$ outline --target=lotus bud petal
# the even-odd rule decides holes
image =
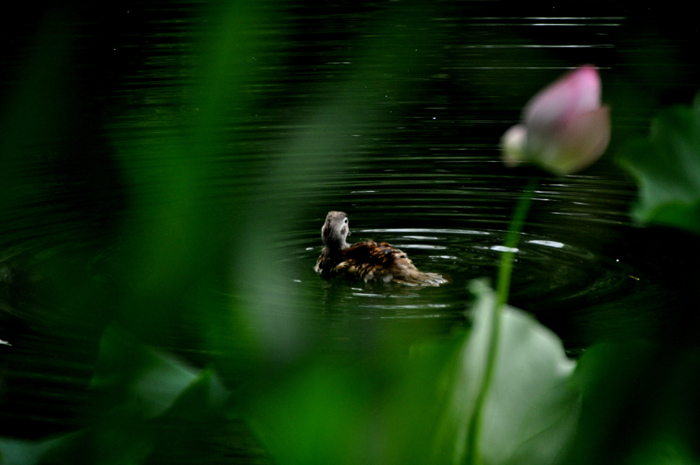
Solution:
[[[596,68],[587,65],[578,68],[536,94],[525,107],[523,119],[523,123],[510,128],[502,137],[503,161],[508,167],[521,162],[532,162],[555,174],[572,174],[592,164],[603,154],[609,143],[611,127],[609,107],[601,105],[601,82]]]

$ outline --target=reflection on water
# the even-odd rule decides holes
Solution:
[[[459,221],[451,220],[457,229],[440,228],[356,229],[353,237],[359,240],[370,238],[385,240],[407,252],[418,266],[427,271],[439,272],[449,277],[450,283],[434,289],[416,288],[394,284],[373,284],[338,282],[327,283],[313,273],[312,266],[321,247],[315,231],[309,231],[305,239],[289,243],[290,250],[296,250],[290,257],[293,291],[302,295],[314,294],[323,289],[322,299],[309,301],[300,313],[325,314],[342,314],[348,318],[433,318],[441,321],[443,330],[453,324],[460,324],[465,304],[469,299],[465,286],[469,280],[485,276],[494,279],[503,249],[504,230],[459,230]],[[568,234],[573,242],[567,243],[525,233],[518,248],[511,300],[517,305],[552,323],[570,345],[577,346],[591,336],[567,320],[567,314],[579,324],[589,315],[590,319],[584,326],[596,324],[594,315],[606,308],[610,313],[614,305],[625,307],[627,301],[634,305],[638,315],[664,306],[670,297],[661,284],[655,281],[659,271],[639,268],[640,264],[628,262],[625,257],[642,245],[634,240],[634,230],[626,230],[625,235],[613,240],[617,255],[607,255],[601,250],[576,243],[577,235],[572,231],[563,231],[558,234]],[[405,215],[400,219],[389,216],[384,222],[405,222]],[[416,222],[432,221],[424,213]],[[612,228],[607,230],[609,236],[622,233]]]
[[[206,292],[189,281],[193,274],[215,282],[233,266],[233,295],[253,287],[249,325],[269,326],[279,346],[294,338],[295,322],[305,337],[318,337],[324,350],[371,351],[393,336],[408,343],[467,323],[463,313],[470,300],[465,283],[477,277],[495,277],[510,216],[530,171],[507,171],[500,165],[497,144],[502,132],[516,122],[522,106],[533,92],[568,68],[591,61],[603,68],[604,100],[613,103],[617,135],[646,126],[646,116],[664,93],[656,87],[688,89],[694,72],[659,54],[661,29],[653,27],[638,39],[628,39],[645,27],[611,5],[609,12],[555,12],[538,5],[521,18],[486,2],[434,2],[410,11],[375,7],[332,3],[258,12],[262,27],[251,26],[255,44],[235,43],[252,52],[236,57],[238,90],[231,96],[206,94],[218,76],[205,76],[207,52],[200,37],[211,33],[209,19],[198,16],[199,6],[181,3],[138,6],[117,13],[111,36],[104,38],[94,17],[69,27],[87,64],[75,67],[76,81],[88,84],[65,97],[81,116],[75,126],[34,134],[29,129],[19,142],[0,146],[9,155],[3,179],[6,190],[0,202],[0,303],[2,352],[11,366],[0,365],[0,382],[7,372],[12,409],[2,415],[14,422],[22,418],[49,423],[48,432],[71,429],[66,421],[87,389],[87,375],[96,355],[94,346],[104,319],[142,314],[137,297],[178,323],[186,337],[154,336],[156,341],[197,361],[206,360],[191,337],[195,326],[187,300]],[[580,348],[599,337],[616,336],[629,330],[653,335],[661,310],[683,285],[680,274],[670,273],[682,260],[669,254],[666,232],[638,231],[626,219],[635,188],[607,158],[578,176],[541,179],[516,258],[512,300],[558,332],[570,348]],[[328,210],[347,211],[354,227],[352,240],[379,239],[407,251],[419,269],[449,276],[450,284],[435,288],[322,281],[312,270],[321,248],[320,229]],[[111,281],[124,267],[124,258],[145,255],[161,249],[151,268],[133,266],[134,274]],[[3,90],[15,84],[10,67],[20,65],[25,55],[19,51],[2,62]],[[65,411],[45,411],[42,401],[57,397],[72,399]],[[234,251],[205,251],[207,243],[222,244],[230,231]],[[639,72],[640,53],[658,58],[652,71]],[[167,298],[152,291],[160,278],[170,284]],[[91,299],[97,303],[87,322],[80,311]],[[214,300],[219,313],[231,312],[229,299]],[[70,257],[70,273],[52,262],[58,257]],[[269,300],[271,318],[254,314]],[[215,105],[226,107],[220,120],[210,117]],[[3,120],[32,118],[15,110]],[[145,318],[142,324],[157,335],[160,328]],[[209,208],[232,218],[207,218]],[[167,254],[173,250],[185,257],[181,262]],[[198,133],[212,121],[222,124]],[[60,300],[66,308],[46,307]]]

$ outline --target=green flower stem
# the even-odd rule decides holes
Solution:
[[[523,195],[519,199],[505,239],[505,249],[501,256],[494,306],[491,323],[491,335],[488,348],[486,364],[483,380],[468,430],[467,445],[467,463],[471,465],[478,465],[482,463],[479,447],[483,410],[492,381],[496,366],[497,352],[500,333],[500,322],[503,309],[508,301],[515,253],[526,218],[531,206],[539,179],[533,176],[528,182]]]
[[[501,256],[497,286],[496,291],[496,313],[500,313],[503,306],[507,303],[510,290],[511,278],[515,254],[514,251],[517,247],[520,239],[521,233],[533,199],[535,190],[539,182],[538,178],[534,177],[529,179],[528,183],[523,194],[519,200],[504,243],[506,250]]]

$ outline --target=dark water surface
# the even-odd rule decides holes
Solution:
[[[139,294],[132,289],[154,287],[148,267],[134,267],[133,282],[109,275],[127,254],[173,247],[186,256],[229,235],[234,251],[219,251],[230,287],[223,294],[240,295],[252,332],[261,331],[274,349],[291,353],[318,337],[335,350],[373,350],[389,333],[410,342],[464,325],[470,279],[495,276],[509,219],[529,177],[537,171],[504,169],[499,160],[498,141],[533,93],[571,67],[590,62],[600,66],[605,98],[613,107],[613,144],[602,162],[580,174],[558,178],[542,176],[518,250],[511,301],[554,329],[572,351],[601,338],[666,334],[683,311],[681,292],[694,277],[682,270],[697,248],[676,232],[634,227],[627,216],[635,196],[634,183],[613,163],[613,153],[630,133],[646,131],[649,117],[663,104],[689,102],[698,86],[697,64],[690,62],[690,32],[672,27],[660,11],[626,10],[598,1],[576,7],[545,3],[513,9],[500,2],[454,2],[286,5],[251,7],[238,25],[248,33],[233,37],[237,85],[233,95],[207,95],[217,76],[207,75],[207,40],[223,8],[177,2],[77,8],[68,15],[53,10],[43,28],[57,22],[72,62],[43,76],[50,97],[63,96],[36,111],[59,112],[68,107],[63,127],[24,129],[27,137],[3,143],[12,178],[1,205],[0,262],[2,329],[5,386],[11,400],[5,418],[54,425],[40,431],[70,429],[72,412],[84,402],[72,395],[86,385],[99,331],[89,331],[125,311],[103,308],[106,300],[118,307]],[[324,282],[312,268],[321,249],[320,228],[328,210],[348,212],[353,240],[384,240],[406,251],[420,269],[448,275],[451,284],[435,288]],[[3,121],[34,122],[15,105],[27,80],[23,63],[31,62],[33,37],[15,36],[2,62]],[[212,146],[184,164],[176,154],[189,144],[196,146],[214,108],[222,115],[210,129]],[[196,241],[181,243],[159,230],[188,230],[209,209],[232,217],[205,219]],[[99,303],[92,320],[71,319],[43,305],[81,306],[91,299]],[[177,287],[196,263],[165,258],[153,270],[171,269]],[[67,256],[74,274],[53,285],[52,260]],[[167,335],[158,344],[186,354],[202,346]],[[150,304],[175,309],[186,289],[171,300],[150,300]],[[188,215],[186,198],[197,198],[197,207]],[[40,44],[47,61],[62,50],[51,50]],[[176,316],[184,327],[189,321],[184,311]],[[61,288],[64,282],[82,283],[80,288]],[[229,301],[222,297],[220,312],[228,312]],[[52,317],[62,321],[52,332]]]

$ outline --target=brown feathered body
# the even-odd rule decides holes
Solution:
[[[324,247],[315,267],[315,271],[323,277],[339,277],[356,279],[368,282],[396,282],[415,285],[438,286],[447,282],[440,274],[420,272],[404,252],[385,242],[377,242],[370,240],[360,242],[350,245],[346,241],[349,231],[349,224],[347,216],[344,212],[330,211],[327,216],[322,231]]]

